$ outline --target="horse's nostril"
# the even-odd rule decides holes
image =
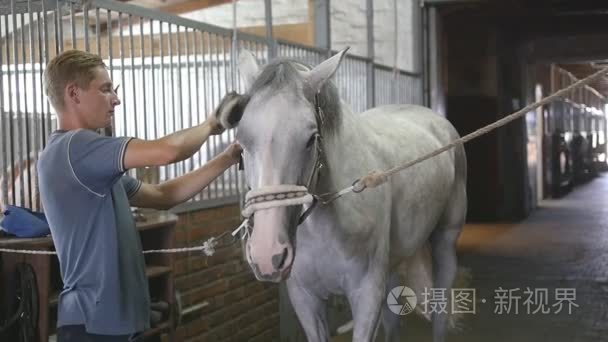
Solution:
[[[272,263],[275,268],[275,269],[279,270],[283,267],[288,255],[288,249],[284,248],[282,253],[278,254],[275,254],[272,258]]]

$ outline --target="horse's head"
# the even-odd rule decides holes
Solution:
[[[339,128],[340,114],[339,97],[335,86],[330,81],[340,64],[346,49],[312,69],[300,63],[289,60],[277,60],[259,69],[253,54],[242,50],[239,60],[239,69],[248,90],[249,101],[240,118],[224,118],[228,122],[238,122],[237,139],[242,146],[246,180],[249,187],[244,215],[249,216],[253,232],[245,245],[246,258],[258,279],[278,282],[288,276],[295,257],[295,232],[304,204],[309,204],[312,200],[311,192],[321,156],[321,137],[334,133]]]

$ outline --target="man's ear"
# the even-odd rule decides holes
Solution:
[[[80,89],[76,82],[70,82],[66,85],[64,98],[66,98],[70,101],[76,104],[80,104]]]

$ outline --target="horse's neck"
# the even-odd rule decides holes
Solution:
[[[358,177],[364,176],[358,173],[361,167],[355,167],[361,160],[361,154],[365,149],[368,131],[364,130],[360,122],[347,106],[343,107],[343,116],[340,128],[334,136],[325,138],[324,150],[326,167],[323,171],[320,183],[320,193],[333,192],[348,186]]]

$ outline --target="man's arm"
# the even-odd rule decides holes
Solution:
[[[216,109],[205,122],[197,126],[179,131],[158,139],[149,141],[137,139],[132,139],[128,144],[124,153],[124,159],[123,161],[124,169],[128,169],[151,166],[158,166],[165,165],[181,161],[190,157],[200,149],[203,143],[207,140],[210,135],[214,135],[222,133],[225,129],[217,119],[222,113],[243,110],[238,105],[238,100],[243,97],[237,93],[231,92],[224,97]]]
[[[198,151],[210,135],[223,131],[215,118],[210,118],[203,123],[197,126],[179,131],[155,140],[149,140],[132,139],[127,145],[124,157],[124,168],[128,169],[151,166],[159,166],[173,163],[184,160],[188,158]]]
[[[239,161],[239,157],[242,150],[238,143],[233,143],[227,149],[200,168],[184,175],[160,184],[149,184],[143,183],[138,191],[130,200],[130,204],[136,207],[151,208],[165,210],[172,208],[176,205],[186,201],[196,195],[211,183],[215,179],[231,166]]]

